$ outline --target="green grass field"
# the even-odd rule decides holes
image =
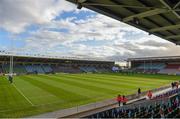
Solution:
[[[106,99],[115,98],[118,94],[122,94],[126,95],[135,93],[139,87],[143,90],[146,90],[155,88],[169,84],[174,80],[179,80],[180,76],[155,75],[146,75],[138,74],[132,75],[110,74],[57,74],[53,75],[33,75],[15,76],[13,84],[9,84],[6,77],[0,77],[0,117],[26,117],[43,113],[71,107],[85,104],[102,100]]]

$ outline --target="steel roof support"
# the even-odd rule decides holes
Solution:
[[[170,35],[172,36],[167,36],[166,39],[175,39],[180,38],[180,35]]]
[[[174,8],[172,8],[163,0],[159,0],[162,4],[166,6],[169,10],[172,10],[172,13],[180,19],[180,15],[174,11],[175,10],[172,9]]]
[[[172,8],[175,9],[180,5],[180,1]]]
[[[163,27],[162,27],[151,29],[148,31],[152,33],[153,32],[164,31],[168,30],[179,29],[180,28],[180,24],[176,24],[178,25],[171,25]]]
[[[166,9],[153,9],[155,10],[151,10],[137,14],[127,17],[123,19],[123,22],[127,22],[133,20],[135,18],[142,18],[155,15],[163,13],[170,11]]]

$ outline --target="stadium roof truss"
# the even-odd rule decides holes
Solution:
[[[149,61],[151,60],[154,61],[164,61],[168,60],[166,61],[173,60],[180,61],[180,56],[166,56],[162,57],[149,57],[135,58],[130,58],[126,61],[147,61],[145,60]]]
[[[77,4],[77,8],[80,9],[83,7],[85,7],[92,10],[110,17],[136,27],[151,34],[153,34],[169,41],[174,43],[178,45],[180,45],[180,0],[66,0],[76,4]]]

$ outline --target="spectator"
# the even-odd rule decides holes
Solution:
[[[162,118],[166,117],[164,116],[164,112],[161,106],[159,112],[161,118]]]
[[[172,82],[171,84],[172,90],[174,87],[174,82]]]
[[[150,99],[152,99],[152,92],[149,90],[147,93],[147,97]]]
[[[173,97],[170,99],[159,102],[155,102],[150,104],[150,105],[142,103],[140,104],[130,105],[129,108],[114,108],[110,110],[109,110],[94,114],[95,115],[90,116],[90,118],[162,118],[179,118],[180,116],[180,101],[179,103],[180,97],[178,96],[174,97]]]
[[[175,85],[178,90],[178,87],[179,83],[177,82],[175,82]]]
[[[126,104],[128,100],[123,94],[122,101],[123,105],[127,105]]]
[[[117,99],[117,101],[120,107],[122,100],[122,99],[121,95],[118,95],[116,101]]]
[[[170,107],[168,107],[168,113],[171,113],[172,112],[172,108]]]
[[[138,89],[138,97],[139,97],[141,93],[141,89],[139,87]]]

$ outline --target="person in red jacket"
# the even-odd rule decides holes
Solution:
[[[178,90],[178,87],[179,83],[177,82],[175,82],[175,85]]]
[[[122,99],[121,95],[118,95],[116,99],[120,107],[122,100]]]
[[[147,93],[147,97],[150,99],[152,99],[152,92],[149,90]]]
[[[123,105],[127,105],[126,104],[128,100],[123,94],[122,101]]]

